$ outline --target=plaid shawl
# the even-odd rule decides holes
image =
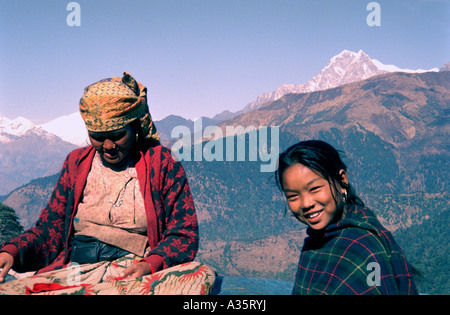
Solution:
[[[418,294],[412,277],[411,270],[402,252],[389,231],[384,228],[371,210],[353,205],[337,223],[333,223],[323,230],[319,231],[308,228],[307,232],[309,236],[305,240],[294,285],[293,294],[334,294],[349,295],[372,294]]]

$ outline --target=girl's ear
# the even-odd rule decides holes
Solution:
[[[348,182],[349,184],[348,177],[348,176],[345,170],[341,169],[339,173],[340,179],[340,184],[342,188],[342,193],[347,190],[343,187],[348,187]]]

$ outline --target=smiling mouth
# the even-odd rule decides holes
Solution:
[[[304,218],[308,220],[314,220],[314,219],[319,217],[323,211],[324,210],[320,210],[318,211],[310,212],[304,215]]]

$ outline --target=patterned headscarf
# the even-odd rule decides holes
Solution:
[[[154,124],[148,108],[147,99],[147,88],[138,82],[128,73],[124,72],[123,78],[115,77],[101,80],[85,88],[83,96],[80,101],[80,112],[88,130],[95,132],[103,132],[116,130],[124,127],[136,119],[140,120],[142,135],[147,139],[160,140],[159,135]]]

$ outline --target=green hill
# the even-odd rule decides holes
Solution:
[[[18,217],[13,209],[1,203],[0,204],[0,244],[10,239],[19,235],[23,232],[23,228],[19,221]]]

